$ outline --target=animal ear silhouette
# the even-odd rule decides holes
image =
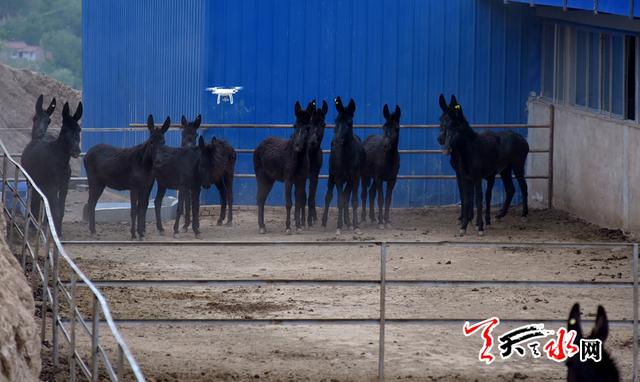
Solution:
[[[43,95],[41,94],[37,99],[35,107],[35,110],[36,112],[40,112],[44,109],[42,109],[43,101]]]
[[[165,121],[162,126],[161,131],[164,135],[169,128],[171,123],[170,118],[168,115]]]
[[[203,136],[200,136],[198,140],[198,145],[200,149],[205,149],[205,144]]]
[[[314,98],[307,106],[306,112],[309,113],[311,113],[315,111],[316,107],[316,102]]]
[[[53,98],[46,112],[49,116],[51,116],[55,110],[56,104],[56,100],[57,99]]]
[[[356,109],[356,105],[354,100],[352,99],[350,99],[350,101],[347,107],[347,110],[353,115]]]
[[[322,110],[321,108],[322,113],[326,116],[326,115],[328,111],[328,105],[326,101],[324,100],[323,99]]]
[[[199,114],[194,121],[194,125],[195,129],[198,129],[200,127],[202,119],[201,114]]]
[[[149,114],[147,121],[147,126],[149,130],[149,131],[153,132],[155,130],[154,119],[152,114]]]
[[[398,123],[400,120],[401,114],[401,110],[399,106],[397,105],[396,105],[394,113],[395,118]]]
[[[76,122],[80,120],[82,116],[83,112],[83,106],[82,102],[79,102],[75,112],[73,118]]]
[[[294,106],[294,112],[297,118],[298,116],[299,118],[300,113],[302,110],[301,106],[299,102],[300,101],[296,101],[295,105]]]
[[[443,112],[447,112],[448,108],[449,107],[443,94],[440,94],[439,99],[439,104]]]
[[[341,113],[344,111],[344,107],[341,99],[339,95],[338,97],[336,97],[334,102],[335,104],[336,110],[339,112],[337,113]]]
[[[181,125],[182,127],[186,127],[188,124],[188,122],[185,116],[183,115],[182,114],[181,121]]]
[[[388,106],[386,103],[383,108],[383,115],[386,120],[390,119],[390,116]]]
[[[213,145],[216,141],[216,137],[214,135],[211,140],[211,144]]]
[[[591,334],[591,338],[595,338],[600,339],[604,343],[608,336],[609,328],[608,323],[608,319],[604,308],[600,304],[597,309],[597,312],[595,324]]]
[[[576,335],[575,339],[578,340],[583,337],[581,325],[580,305],[577,303],[575,303],[572,308],[569,315],[567,326],[567,330],[576,330]]]
[[[456,105],[458,105],[458,102],[454,94],[452,94],[450,100],[450,106],[453,107]]]
[[[70,108],[68,102],[65,102],[64,106],[63,107],[62,114],[63,118],[68,118],[70,115]]]

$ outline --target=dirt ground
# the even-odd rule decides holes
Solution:
[[[223,246],[200,245],[180,246],[174,242],[195,239],[192,233],[182,233],[179,238],[158,235],[153,221],[147,225],[148,240],[168,241],[166,246],[144,246],[137,242],[104,246],[67,245],[67,251],[91,280],[115,283],[101,288],[117,321],[120,329],[149,381],[267,380],[272,381],[369,381],[377,379],[378,326],[374,324],[281,324],[276,320],[303,318],[343,318],[376,319],[379,315],[379,286],[362,284],[326,285],[274,283],[248,284],[212,284],[208,280],[296,279],[301,280],[377,280],[380,271],[379,246],[367,243],[357,245]],[[546,327],[554,330],[563,324],[574,301],[582,303],[584,320],[593,320],[597,305],[603,303],[613,324],[607,346],[626,380],[630,379],[632,356],[632,327],[619,321],[632,319],[632,289],[622,285],[559,287],[552,285],[523,286],[490,284],[495,280],[627,282],[631,280],[631,254],[628,248],[561,248],[505,245],[498,247],[425,246],[390,245],[386,272],[389,280],[429,280],[441,282],[424,285],[387,285],[385,317],[401,319],[431,319],[430,323],[387,323],[385,376],[387,380],[436,381],[566,381],[566,366],[551,360],[514,357],[486,366],[476,359],[482,344],[479,335],[464,337],[461,329],[465,320],[482,320],[494,315],[504,320],[548,320]],[[266,215],[267,235],[259,235],[254,207],[236,208],[233,226],[216,227],[214,217],[202,217],[202,240],[305,241],[322,243],[371,240],[520,242],[596,242],[628,240],[621,232],[602,229],[556,211],[532,211],[527,222],[521,222],[516,209],[503,221],[494,223],[482,238],[471,229],[466,237],[457,236],[456,208],[430,208],[392,211],[393,228],[383,230],[365,224],[361,236],[345,230],[339,237],[335,233],[335,211],[331,209],[330,226],[326,231],[316,227],[299,234],[285,235],[283,208],[269,208]],[[87,240],[91,238],[79,212],[87,195],[75,190],[70,194],[64,230],[64,240]],[[98,224],[97,240],[129,240],[129,224]],[[267,324],[229,324],[183,320],[238,319],[248,318],[273,319]],[[91,305],[86,289],[78,288],[79,308],[86,313]],[[495,330],[498,335],[524,322],[505,322]],[[147,282],[164,280],[182,281],[180,285]],[[483,284],[453,282],[457,281],[487,281]],[[125,286],[116,284],[119,279],[132,283]],[[592,324],[586,321],[584,330],[588,332]]]

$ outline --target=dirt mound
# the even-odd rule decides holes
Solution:
[[[0,308],[0,360],[0,381],[38,381],[41,367],[39,331],[34,318],[34,311],[35,307],[31,289],[18,262],[9,249],[4,239],[0,239]],[[6,228],[4,218],[0,214],[0,234],[5,238]]]
[[[53,97],[56,98],[58,107],[54,114],[49,128],[57,135],[57,131],[53,131],[61,126],[62,120],[61,114],[63,102],[69,102],[74,110],[81,97],[80,91],[70,88],[59,82],[42,74],[27,70],[16,69],[0,64],[0,107],[2,111],[0,115],[0,137],[11,153],[20,153],[29,141],[36,98],[43,93],[45,97],[44,101],[47,106]],[[12,131],[7,129],[17,129]]]

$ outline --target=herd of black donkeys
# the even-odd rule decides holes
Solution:
[[[147,122],[149,137],[145,142],[130,148],[119,148],[104,144],[95,145],[88,150],[84,159],[89,188],[87,211],[91,233],[95,234],[95,206],[105,187],[130,191],[131,209],[131,239],[144,237],[146,212],[153,183],[158,182],[155,206],[157,230],[163,232],[161,213],[162,199],[167,189],[178,190],[178,210],[173,233],[179,233],[180,214],[185,213],[185,232],[190,225],[199,238],[199,204],[201,187],[208,188],[215,184],[220,193],[221,209],[218,225],[232,223],[233,187],[236,152],[226,141],[214,138],[209,143],[196,135],[202,119],[199,115],[192,123],[182,116],[182,143],[180,148],[166,146],[164,136],[171,124],[168,116],[161,127],[157,127],[151,114]],[[338,96],[334,101],[337,112],[329,162],[329,178],[321,224],[326,228],[328,211],[335,186],[338,194],[338,233],[346,225],[358,231],[358,185],[362,187],[362,221],[366,221],[366,199],[370,202],[369,219],[383,229],[390,223],[389,208],[400,165],[400,157],[398,149],[401,110],[397,105],[392,113],[386,104],[383,108],[383,135],[371,135],[363,143],[353,132],[353,120],[356,106],[352,99],[345,107]],[[476,228],[481,235],[485,224],[490,224],[490,202],[495,176],[500,173],[506,192],[506,198],[497,218],[503,217],[507,212],[515,191],[512,180],[514,174],[523,196],[522,218],[528,217],[527,186],[524,176],[524,167],[529,148],[527,141],[519,134],[512,132],[475,132],[469,125],[454,95],[447,104],[445,97],[440,94],[439,103],[442,111],[438,141],[450,158],[455,171],[461,199],[460,227],[463,234],[473,217],[476,206]],[[295,186],[294,218],[297,231],[306,224],[311,226],[317,222],[316,191],[323,160],[321,145],[323,138],[328,104],[324,101],[319,109],[313,100],[305,109],[296,101],[293,134],[289,140],[271,137],[264,140],[255,148],[253,160],[257,184],[258,224],[260,233],[265,233],[264,214],[265,201],[275,181],[285,182],[286,230],[291,233],[290,211],[292,206],[291,190]],[[31,140],[22,153],[22,165],[48,200],[57,233],[61,236],[65,202],[71,173],[70,158],[80,156],[80,121],[83,109],[80,102],[73,115],[67,102],[62,109],[63,124],[58,137],[46,132],[56,105],[55,98],[45,110],[42,95],[36,101]],[[619,381],[619,373],[612,359],[603,351],[602,362],[578,361],[575,355],[567,361],[569,381]],[[588,338],[606,340],[608,333],[608,322],[604,308],[598,307],[595,327]],[[576,331],[576,341],[583,337],[580,325],[580,309],[576,303],[569,316],[568,329]],[[41,206],[38,198],[33,198],[31,208],[36,217]],[[487,181],[484,216],[483,209],[482,178]],[[378,213],[376,218],[374,202],[377,195]],[[351,201],[352,217],[347,206]],[[306,191],[307,179],[309,183],[308,197]],[[384,181],[387,185],[383,196]]]

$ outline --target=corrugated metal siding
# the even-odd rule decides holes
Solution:
[[[246,0],[233,2],[224,0],[182,2],[174,0],[85,2],[85,101],[87,105],[84,126],[99,127],[125,126],[129,123],[143,121],[148,113],[173,116],[202,114],[206,123],[292,123],[294,100],[326,99],[330,103],[336,95],[357,100],[355,123],[382,123],[381,109],[384,103],[401,105],[403,124],[436,123],[440,114],[437,98],[440,93],[456,93],[471,123],[517,123],[526,121],[525,101],[529,91],[539,91],[540,24],[530,7],[514,4],[506,6],[499,0],[466,1],[370,0]],[[394,206],[415,206],[456,203],[457,192],[452,181],[399,181],[394,198]],[[406,155],[402,157],[401,174],[451,174],[448,158],[443,156]],[[289,130],[268,130],[227,129],[209,132],[229,140],[237,148],[253,148],[268,135],[289,136]],[[401,134],[401,149],[437,149],[436,130],[404,130]],[[244,86],[233,103],[215,104],[215,96],[204,93],[205,86]],[[255,204],[254,180],[236,180],[235,201],[240,204]],[[253,173],[251,154],[239,154],[237,173]],[[283,203],[282,186],[276,186],[269,200],[272,205]],[[322,181],[319,187],[319,203],[323,200],[325,185]],[[329,149],[332,132],[328,131],[323,142]],[[362,139],[375,131],[357,130]],[[335,110],[330,106],[329,122],[335,117]],[[122,137],[111,137],[109,141],[122,142]],[[84,139],[87,146],[97,141]]]
[[[570,9],[593,11],[597,8],[598,12],[607,13],[617,15],[628,16],[630,11],[630,0],[567,0],[567,7]],[[537,6],[547,6],[564,7],[565,1],[563,0],[510,0],[516,2],[536,5]],[[640,0],[634,0],[633,13],[635,17],[640,17]]]

